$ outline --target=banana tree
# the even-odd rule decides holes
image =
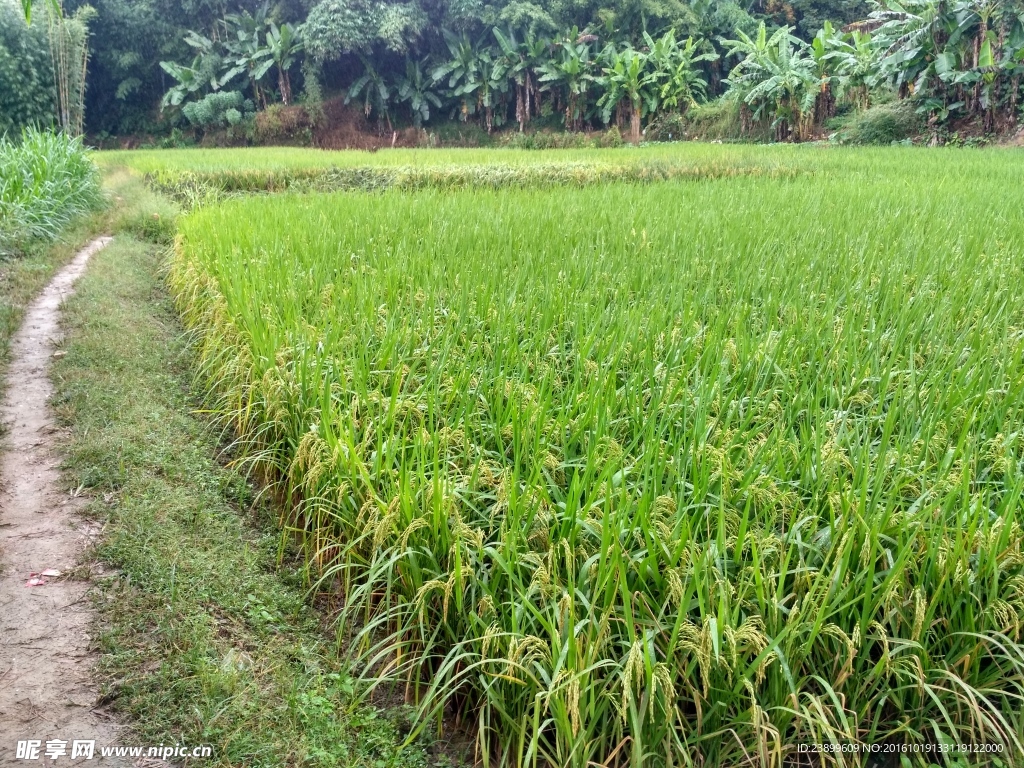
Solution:
[[[518,40],[515,32],[511,29],[504,33],[496,27],[492,32],[498,42],[501,53],[495,61],[495,78],[505,77],[515,84],[516,97],[515,114],[521,133],[529,121],[534,107],[539,108],[539,90],[537,70],[545,59],[550,45],[548,41],[537,38],[532,32],[528,32],[522,41]]]
[[[825,21],[823,26],[811,41],[809,51],[815,74],[818,81],[818,91],[815,97],[814,108],[814,121],[819,124],[834,116],[836,107],[836,99],[833,87],[835,76],[836,65],[830,55],[840,44],[842,36],[829,21]]]
[[[855,29],[847,35],[839,37],[835,40],[832,49],[825,54],[825,58],[833,62],[835,72],[836,92],[837,98],[846,100],[860,110],[869,108],[871,103],[871,87],[874,82],[876,67],[875,48],[870,34]]]
[[[565,126],[569,131],[581,130],[587,107],[587,98],[591,85],[595,80],[594,63],[592,51],[587,35],[581,35],[578,28],[574,28],[566,40],[558,44],[558,54],[541,65],[539,81],[545,84],[544,89],[560,92],[565,96]]]
[[[478,92],[485,87],[490,71],[487,65],[491,54],[480,42],[472,43],[466,34],[457,37],[446,29],[443,34],[452,58],[435,68],[432,77],[436,83],[447,79],[447,85],[459,105],[460,120],[466,121],[477,112],[481,104],[481,98]]]
[[[372,114],[376,114],[378,123],[386,122],[389,131],[393,130],[390,114],[391,89],[383,77],[374,67],[369,59],[364,56],[359,56],[364,66],[364,74],[352,84],[345,98],[345,104],[362,95],[364,116],[368,117]]]
[[[430,118],[430,106],[440,108],[442,103],[441,98],[431,89],[431,80],[423,72],[419,62],[406,58],[406,74],[398,80],[397,98],[400,103],[407,103],[410,109],[414,125],[418,128]]]
[[[1024,39],[1024,10],[1019,3],[996,0],[884,0],[868,19],[878,27],[874,34],[878,57],[878,79],[891,82],[899,88],[900,94],[920,96],[934,118],[952,111],[952,104],[962,105],[968,114],[981,114],[987,130],[994,128],[998,108],[1002,106],[1006,117],[1012,120],[1016,109],[1021,73],[1017,54]]]
[[[179,107],[190,95],[203,89],[210,81],[200,77],[198,70],[193,67],[183,66],[171,61],[161,61],[158,65],[177,82],[165,93],[161,102],[161,111],[169,106]]]
[[[303,44],[295,27],[286,23],[279,26],[273,22],[269,22],[266,38],[266,46],[269,57],[277,68],[279,90],[283,104],[287,105],[291,104],[292,92],[289,69],[293,66],[298,55],[303,49]]]
[[[943,56],[943,61],[937,65],[948,73],[959,68],[954,61],[957,41],[945,51],[950,35],[949,5],[945,0],[881,0],[880,4],[869,16],[868,22],[875,26],[874,44],[878,52],[876,80],[890,82],[902,97],[925,91],[938,75],[936,57]]]
[[[600,83],[604,86],[605,91],[599,104],[603,109],[602,115],[606,123],[609,122],[611,112],[623,98],[627,101],[630,112],[630,140],[634,143],[639,143],[641,136],[641,122],[643,115],[656,111],[658,99],[657,80],[655,73],[648,70],[649,55],[628,46],[617,52],[613,47],[606,49],[606,59],[611,65],[604,68]]]
[[[263,5],[254,16],[247,11],[240,14],[231,14],[225,17],[224,22],[229,34],[223,43],[227,53],[226,59],[229,68],[221,81],[222,85],[243,72],[248,78],[256,103],[262,108],[266,108],[267,100],[262,81],[275,63],[271,48],[264,43],[264,34],[269,31],[269,21],[267,17],[267,4]]]
[[[188,66],[169,61],[158,62],[162,70],[173,78],[176,83],[164,94],[161,104],[161,111],[169,106],[178,107],[193,94],[208,91],[218,91],[230,78],[224,76],[223,71],[226,62],[220,52],[218,43],[194,31],[189,31],[183,41],[196,52],[192,61]]]
[[[682,113],[697,102],[697,98],[706,98],[708,84],[695,64],[702,61],[715,61],[720,57],[712,51],[701,52],[699,45],[690,37],[681,45],[675,38],[675,32],[671,29],[655,42],[645,31],[644,36],[649,49],[648,60],[652,69],[652,76],[657,92],[659,108],[675,110]]]
[[[509,79],[503,67],[499,67],[489,50],[486,55],[481,57],[479,86],[477,90],[479,105],[483,112],[484,126],[489,134],[495,125],[500,126],[504,123],[507,112],[505,99],[509,88]]]
[[[731,86],[753,112],[754,120],[770,116],[777,140],[784,140],[792,136],[798,139],[805,138],[813,118],[813,107],[819,88],[819,81],[813,59],[805,55],[806,44],[791,34],[791,27],[781,27],[769,39],[763,21],[754,39],[738,30],[738,40],[724,40],[730,56],[739,55],[744,56],[730,74],[728,80]]]

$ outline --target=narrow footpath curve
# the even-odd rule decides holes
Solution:
[[[48,402],[53,389],[48,373],[60,327],[60,306],[86,268],[89,258],[107,245],[111,238],[99,238],[86,247],[59,273],[29,307],[23,324],[13,340],[1,417],[6,430],[0,462],[0,656],[0,765],[117,765],[120,761],[100,758],[100,747],[119,744],[117,725],[95,709],[97,696],[90,672],[96,655],[90,652],[89,631],[93,613],[87,597],[88,582],[57,576],[36,576],[43,584],[30,586],[32,575],[54,570],[66,574],[74,569],[89,539],[76,514],[78,501],[62,488],[57,430]],[[18,741],[42,742],[35,759],[17,759]],[[74,740],[95,742],[93,758],[71,757]],[[46,756],[47,741],[66,741],[66,753],[53,759]]]

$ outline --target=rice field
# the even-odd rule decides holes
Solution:
[[[420,708],[419,728],[466,731],[483,765],[590,766],[784,765],[801,760],[800,745],[823,745],[825,763],[859,764],[858,744],[921,766],[953,758],[1018,764],[1024,748],[1024,536],[1021,501],[1024,484],[1024,223],[1014,181],[1024,170],[1024,156],[1010,151],[833,150],[790,147],[757,151],[802,173],[545,188],[399,190],[240,198],[198,209],[183,220],[168,281],[195,345],[211,411],[236,437],[236,460],[270,485],[282,502],[284,530],[302,545],[316,589],[337,599],[339,644],[373,685],[388,686]],[[689,146],[660,152],[747,163],[752,148]]]

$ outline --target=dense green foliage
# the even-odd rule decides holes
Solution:
[[[924,128],[922,116],[907,102],[893,102],[874,106],[858,114],[853,120],[849,121],[839,137],[842,141],[854,144],[878,144],[882,145],[905,141],[921,132]]]
[[[0,135],[19,132],[28,126],[47,126],[55,119],[54,106],[55,101],[50,53],[45,18],[36,17],[30,25],[24,21],[22,9],[11,0],[0,0]]]
[[[18,141],[0,137],[0,254],[7,254],[34,240],[55,238],[72,220],[94,208],[100,200],[99,176],[96,168],[89,159],[80,141],[61,134],[31,130],[27,130]]]
[[[1024,0],[800,0],[739,4],[731,0],[620,0],[612,3],[502,0],[492,3],[342,0],[259,2],[252,0],[97,1],[91,41],[94,57],[87,97],[90,129],[95,133],[146,132],[193,125],[179,107],[222,90],[239,91],[259,109],[305,99],[316,123],[322,97],[342,94],[385,129],[455,120],[472,121],[488,131],[508,126],[596,130],[612,125],[636,142],[648,124],[654,137],[678,136],[681,116],[698,103],[721,97],[740,104],[725,133],[744,138],[807,139],[821,134],[838,109],[866,110],[876,97],[908,99],[933,129],[966,117],[987,132],[1010,130],[1018,120],[1024,59]],[[45,83],[45,63],[31,64],[22,75]],[[244,119],[249,138],[257,137],[252,120]],[[69,11],[82,6],[85,0],[69,0]]]
[[[248,114],[250,118],[254,113],[254,106],[252,102],[245,99],[239,91],[218,91],[208,94],[198,101],[190,102],[185,105],[182,111],[191,124],[204,129],[215,127],[238,126]]]
[[[436,116],[478,122],[487,132],[515,122],[521,133],[533,119],[574,131],[613,124],[638,143],[645,119],[657,136],[685,130],[682,116],[719,87],[723,59],[730,65],[723,98],[738,104],[739,136],[773,135],[776,140],[807,139],[817,135],[841,105],[865,111],[875,95],[912,99],[914,110],[941,124],[956,116],[980,117],[985,131],[1012,128],[1018,116],[1020,76],[1024,71],[1024,4],[1019,0],[908,0],[879,0],[867,18],[840,30],[827,19],[811,38],[801,38],[792,24],[776,26],[748,15],[727,34],[679,19],[658,34],[616,25],[614,13],[583,28],[575,26],[546,35],[539,20],[483,24],[481,30],[440,27],[443,49],[417,44],[430,28],[429,19],[410,5],[365,7],[353,17],[351,7],[328,0],[315,8],[304,25],[278,27],[267,12],[225,16],[222,42],[191,32],[186,40],[198,52],[190,67],[166,61],[162,67],[179,82],[165,96],[165,103],[178,104],[190,95],[220,88],[240,74],[247,73],[253,99],[264,106],[271,89],[266,79],[276,63],[280,99],[287,104],[291,93],[289,69],[303,53],[308,84],[317,86],[315,65],[356,52],[363,72],[349,85],[346,101],[359,100],[365,114],[390,132],[398,115],[418,126]],[[394,68],[394,54],[404,54],[404,73]],[[678,28],[698,33],[681,37]]]
[[[261,4],[254,0],[87,0],[98,12],[90,24],[92,57],[87,95],[87,120],[90,133],[133,133],[154,130],[158,125],[160,100],[173,82],[160,67],[160,61],[189,61],[195,52],[184,40],[189,30],[213,31],[226,13],[242,10],[256,11]],[[275,6],[285,19],[301,19],[304,12],[301,3],[280,2]],[[65,9],[70,12],[85,4],[86,0],[65,0]]]
[[[761,152],[813,172],[781,182],[757,176],[546,190],[423,191],[250,198],[202,208],[184,220],[170,279],[182,316],[193,331],[212,412],[237,435],[236,455],[292,504],[290,522],[325,590],[339,591],[339,630],[371,678],[401,682],[428,722],[445,705],[471,727],[481,757],[503,765],[782,765],[800,744],[995,744],[1007,754],[1021,754],[1024,677],[1024,444],[1024,305],[1018,296],[1024,235],[1011,189],[1023,170],[1017,157],[989,151],[951,157],[948,150],[810,151]],[[715,160],[735,150],[706,148]]]
[[[540,3],[502,0],[492,3],[452,1],[438,2],[372,3],[365,0],[280,1],[267,6],[255,0],[90,0],[98,15],[91,24],[93,55],[87,101],[88,126],[92,132],[126,133],[152,130],[161,122],[156,107],[173,82],[159,65],[163,60],[187,67],[198,51],[186,41],[191,31],[216,43],[225,42],[223,19],[242,12],[256,18],[265,6],[277,24],[299,27],[312,60],[326,63],[322,74],[327,90],[347,89],[364,71],[357,53],[367,57],[397,91],[406,72],[406,57],[417,62],[428,76],[448,53],[445,30],[498,48],[491,29],[514,30],[515,35],[560,41],[574,28],[599,34],[601,41],[643,45],[644,30],[656,38],[672,28],[679,39],[707,39],[715,46],[718,37],[734,37],[737,27],[752,33],[760,18],[772,24],[793,23],[808,40],[824,17],[841,24],[865,17],[869,9],[863,0],[798,0],[749,5],[727,0],[617,0],[605,3],[552,1]],[[710,63],[703,74],[713,95],[721,92],[722,67]],[[276,72],[272,69],[264,86],[278,98],[284,98]],[[66,7],[71,12],[86,0],[67,0]],[[436,114],[447,118],[448,110]]]
[[[962,0],[937,2],[933,0],[905,0],[883,4],[871,14],[864,28],[873,28],[874,43],[881,56],[877,66],[876,80],[891,82],[902,94],[913,93],[930,113],[944,119],[951,113],[983,114],[987,127],[993,128],[998,120],[1015,119],[1020,97],[1020,83],[1024,70],[1024,5],[1018,0]]]

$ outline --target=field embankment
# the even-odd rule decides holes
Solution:
[[[1024,535],[1020,515],[1024,478],[1024,302],[1017,298],[1024,238],[1018,207],[1004,192],[1021,171],[1021,158],[1006,152],[951,153],[899,150],[854,152],[785,148],[791,167],[809,171],[783,179],[754,175],[572,188],[399,192],[248,198],[201,209],[185,219],[169,280],[178,306],[194,337],[214,417],[238,435],[239,460],[273,483],[318,584],[344,600],[337,630],[375,682],[399,682],[426,719],[447,712],[470,724],[480,750],[502,764],[781,764],[802,744],[988,744],[1008,758],[1022,753],[1024,674]]]
[[[681,146],[618,150],[559,150],[541,153],[518,150],[397,150],[382,152],[329,152],[301,149],[233,150],[155,152],[147,151],[118,152],[101,155],[101,162],[111,167],[124,166],[143,176],[150,186],[190,207],[234,195],[251,193],[410,190],[422,189],[582,187],[615,182],[648,183],[676,179],[694,180],[749,175],[782,178],[813,171],[813,165],[786,151],[770,154],[726,148],[706,148],[699,152]]]

